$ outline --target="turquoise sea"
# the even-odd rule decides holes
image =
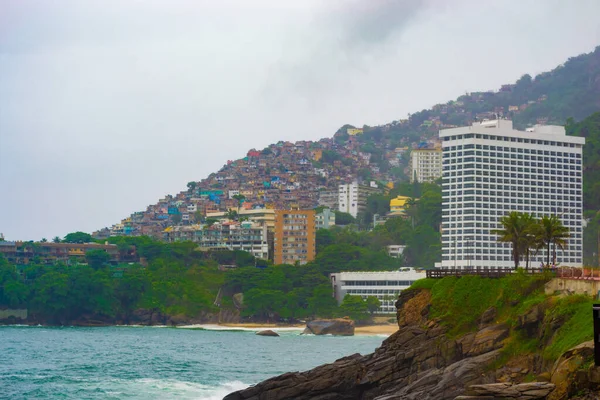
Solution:
[[[69,327],[56,328],[17,326],[0,326],[0,399],[171,399],[220,399],[228,393],[285,372],[306,370],[354,353],[368,354],[380,345],[384,337],[376,336],[341,337],[301,335],[299,330],[280,330],[280,337],[257,336],[253,330],[225,331],[221,330],[156,327],[113,327],[91,328]]]

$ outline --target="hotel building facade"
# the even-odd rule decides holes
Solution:
[[[563,126],[536,126],[525,131],[514,130],[510,120],[494,120],[474,123],[470,126],[441,130],[439,135],[442,140],[443,157],[442,194],[442,260],[436,267],[453,268],[491,267],[513,268],[510,243],[499,242],[492,230],[501,228],[499,221],[502,217],[513,211],[529,213],[538,218],[547,215],[556,215],[569,230],[570,236],[566,250],[556,249],[556,262],[563,266],[582,267],[582,148],[586,139],[566,135]],[[530,255],[530,265],[537,266],[546,261],[546,249]]]

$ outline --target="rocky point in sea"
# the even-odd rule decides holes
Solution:
[[[343,336],[354,336],[355,326],[354,321],[348,318],[336,318],[334,319],[320,319],[309,321],[302,334],[326,335]]]
[[[520,365],[506,365],[496,368],[495,363],[499,360],[502,348],[511,328],[504,324],[494,323],[496,310],[492,307],[480,316],[479,329],[458,337],[449,336],[447,327],[438,320],[429,317],[432,296],[428,290],[405,290],[396,302],[399,330],[384,341],[374,353],[366,355],[354,354],[304,372],[292,372],[277,376],[226,396],[225,400],[297,399],[308,400],[366,399],[381,400],[451,400],[515,399],[524,400],[544,399],[557,400],[565,399],[579,387],[592,391],[600,389],[600,369],[590,369],[584,374],[577,372],[584,360],[589,360],[591,347],[589,342],[565,353],[554,365],[544,366],[535,355],[519,361]],[[526,331],[546,329],[543,309],[529,312],[520,319],[517,328]],[[540,380],[527,382],[528,374],[535,369]],[[600,397],[580,397],[587,399]]]

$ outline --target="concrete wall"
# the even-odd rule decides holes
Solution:
[[[7,319],[10,317],[14,317],[20,319],[27,319],[27,309],[0,309],[0,320]]]
[[[573,294],[583,294],[592,296],[596,296],[600,288],[600,280],[571,279],[555,278],[548,282],[545,286],[545,292],[548,296],[557,292],[565,292]]]

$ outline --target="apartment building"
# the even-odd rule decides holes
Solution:
[[[0,241],[0,252],[9,262],[18,266],[27,265],[35,260],[40,264],[51,265],[60,262],[69,264],[72,261],[86,263],[85,259],[86,253],[92,250],[103,250],[107,252],[110,257],[109,262],[116,265],[120,259],[119,251],[116,245],[112,244],[84,243],[86,244],[70,243],[30,242],[14,241]]]
[[[314,210],[275,210],[275,217],[274,246],[274,264],[295,264],[296,262],[303,264],[314,259],[316,252],[316,244],[315,237],[316,231]]]
[[[438,179],[442,176],[442,150],[437,148],[418,148],[412,150],[410,154],[409,171],[410,169],[410,182],[418,181],[419,182],[432,182]]]
[[[338,191],[334,190],[324,190],[318,192],[318,205],[326,207],[333,209],[338,209],[339,199]]]
[[[557,215],[570,232],[567,248],[563,251],[556,249],[556,261],[562,265],[580,267],[582,263],[582,150],[586,138],[566,136],[564,126],[536,126],[525,131],[514,130],[511,120],[492,120],[473,124],[470,126],[441,130],[439,134],[443,142],[442,227],[442,262],[435,265],[444,268],[496,267],[513,268],[514,264],[511,257],[511,244],[498,242],[497,237],[492,230],[501,228],[499,219],[513,211],[529,213],[538,218],[545,215]],[[542,249],[529,257],[531,264],[536,265],[546,261],[546,250]]]
[[[191,241],[197,243],[200,249],[204,251],[221,249],[246,251],[255,257],[263,259],[269,259],[270,254],[269,247],[269,238],[267,225],[249,221],[238,222],[234,221],[223,221],[209,225],[199,225],[175,226],[167,227],[163,232],[163,239],[168,242]]]
[[[240,218],[246,218],[250,221],[255,222],[262,225],[266,225],[269,229],[269,230],[273,230],[275,225],[275,210],[271,209],[263,208],[258,209],[240,209],[239,214],[238,214]],[[211,212],[206,214],[206,218],[225,219],[227,218],[227,212]]]
[[[342,272],[329,274],[333,289],[333,294],[339,305],[347,294],[360,296],[364,299],[370,296],[375,296],[381,301],[381,308],[375,313],[386,314],[396,313],[395,302],[399,293],[412,285],[416,280],[425,278],[425,272],[411,269],[397,271],[365,272]]]
[[[359,212],[364,211],[366,207],[367,198],[372,194],[379,192],[377,184],[373,181],[368,185],[361,185],[356,181],[348,184],[340,184],[338,187],[338,210],[349,214],[356,218]]]
[[[319,213],[315,215],[315,221],[316,229],[328,229],[335,226],[335,212],[331,209],[325,208]]]

